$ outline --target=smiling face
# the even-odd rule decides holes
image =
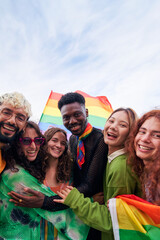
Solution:
[[[160,121],[158,118],[154,117],[150,117],[143,123],[138,132],[136,136],[134,141],[134,145],[136,153],[137,156],[143,160],[145,166],[149,165],[150,163],[150,162],[154,161],[155,157],[158,152],[160,148]]]
[[[77,102],[75,102],[73,103],[64,105],[61,109],[61,113],[63,121],[64,126],[73,134],[77,136],[80,136],[84,131],[86,127],[87,123],[88,110],[84,108],[86,107],[82,105]]]
[[[124,144],[129,133],[129,119],[127,113],[124,111],[119,111],[114,113],[113,113],[109,119],[107,121],[104,128],[104,140],[107,145],[108,143],[109,150],[109,154],[110,154],[124,147]]]
[[[66,137],[63,132],[57,131],[59,132],[56,132],[48,142],[47,145],[48,153],[53,157],[56,159],[58,159],[64,152],[66,147],[67,141]]]
[[[40,149],[40,145],[36,145],[34,141],[31,141],[33,142],[29,145],[25,145],[21,143],[21,148],[24,154],[29,161],[33,161],[35,160]],[[28,126],[25,130],[25,132],[22,137],[25,138],[27,137],[33,139],[37,137],[39,137],[35,129],[33,128],[29,128]]]
[[[0,105],[0,141],[4,142],[6,143],[11,141],[14,136],[24,128],[26,124],[27,118],[26,112],[25,112],[23,108],[16,108],[11,105],[12,104],[2,103],[4,104]]]

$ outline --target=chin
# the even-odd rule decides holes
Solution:
[[[28,157],[28,161],[32,162],[36,160],[36,158],[32,159],[29,159]]]
[[[0,133],[0,142],[5,143],[11,143],[15,140],[16,136],[16,134],[13,134],[15,135],[8,137],[10,136],[4,136],[4,135]]]

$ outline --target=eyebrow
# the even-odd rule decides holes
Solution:
[[[158,133],[160,133],[160,131],[156,130],[151,130],[151,132]],[[140,129],[147,130],[147,128],[141,127],[140,126],[139,131]]]
[[[120,120],[120,122],[123,122],[127,124],[128,126],[129,124],[129,123],[123,120]],[[112,118],[115,119],[115,118],[111,116],[108,120]]]
[[[7,110],[13,112],[10,108],[5,107],[1,110]]]

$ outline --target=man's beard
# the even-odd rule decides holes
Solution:
[[[5,143],[9,143],[9,144],[13,143],[13,142],[19,134],[20,132],[19,133],[19,128],[14,126],[16,129],[16,130],[15,134],[11,137],[6,136],[1,133],[1,129],[0,132],[0,142]],[[3,126],[4,122],[0,122],[0,130],[2,126]],[[8,124],[9,126],[13,126],[14,125]]]

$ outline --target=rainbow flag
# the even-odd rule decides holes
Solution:
[[[103,129],[105,124],[106,120],[113,110],[111,105],[108,100],[106,96],[101,96],[93,97],[85,93],[80,91],[76,91],[76,92],[81,94],[85,97],[86,103],[86,108],[88,108],[89,115],[88,120],[91,125],[100,129]],[[62,128],[66,130],[69,135],[70,133],[63,125],[63,124],[60,111],[58,108],[58,102],[62,95],[62,94],[51,91],[45,107],[40,119],[39,124],[39,126],[42,132],[45,132],[49,127],[54,126]]]
[[[155,205],[148,202],[134,195],[121,195],[116,198],[110,199],[109,203],[109,207],[112,221],[114,236],[115,240],[159,240],[160,238],[160,206]]]

